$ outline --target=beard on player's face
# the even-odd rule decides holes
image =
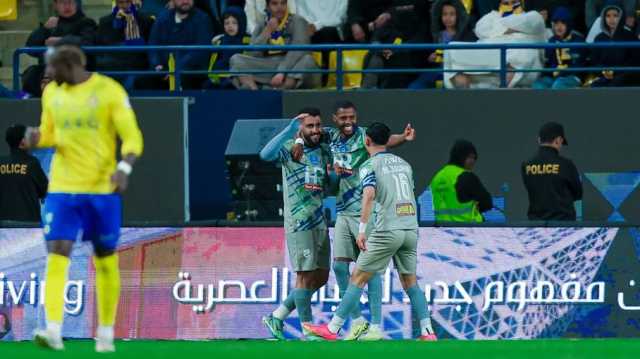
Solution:
[[[303,136],[305,140],[306,143],[312,145],[317,145],[320,143],[321,135],[320,133],[314,133],[316,132],[312,133],[304,133]]]
[[[189,1],[185,1],[183,2],[176,2],[175,5],[176,11],[180,14],[184,14],[189,13],[192,9],[194,5],[193,2]]]

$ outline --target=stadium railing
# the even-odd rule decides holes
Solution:
[[[182,70],[179,65],[179,59],[182,53],[194,51],[204,51],[212,53],[227,50],[252,51],[337,51],[336,70],[321,69],[277,71],[283,73],[309,73],[336,74],[336,91],[344,91],[343,75],[350,73],[417,73],[436,72],[499,73],[500,87],[507,87],[507,74],[511,72],[573,72],[592,73],[606,71],[640,72],[640,66],[622,67],[586,67],[561,69],[552,68],[511,69],[507,65],[507,49],[577,49],[640,48],[640,42],[570,43],[513,43],[505,44],[497,43],[433,44],[403,44],[399,45],[385,44],[333,44],[311,45],[215,45],[172,46],[92,46],[83,48],[86,52],[91,54],[109,52],[169,52],[174,54],[176,66],[174,72],[149,70],[141,71],[100,71],[107,75],[119,75],[150,76],[171,75],[175,76],[175,89],[181,89],[181,75],[192,74],[250,74],[273,73],[273,70],[233,71]],[[499,50],[500,64],[499,68],[489,69],[485,68],[481,69],[447,70],[439,68],[366,69],[358,70],[347,70],[343,68],[343,52],[351,50],[359,50],[380,51],[385,50],[400,51],[439,50],[455,49],[462,50]],[[35,55],[45,53],[47,47],[17,48],[13,55],[13,90],[20,91],[20,56],[24,54]]]

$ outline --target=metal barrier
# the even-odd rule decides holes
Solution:
[[[610,70],[632,72],[640,72],[640,64],[636,67],[605,67],[518,69],[509,69],[507,65],[507,49],[565,49],[640,48],[640,42],[579,43],[578,43],[473,43],[439,44],[403,44],[399,45],[385,44],[333,44],[311,45],[232,45],[148,46],[92,46],[82,48],[88,53],[119,52],[168,52],[174,54],[176,66],[174,72],[149,70],[145,71],[109,71],[101,72],[107,75],[125,75],[148,76],[171,75],[175,77],[176,89],[181,88],[181,74],[251,74],[274,73],[274,70],[230,71],[184,70],[180,68],[179,61],[181,53],[195,51],[215,52],[228,50],[247,51],[336,51],[336,67],[334,71],[321,69],[313,70],[295,70],[277,71],[281,73],[334,73],[336,77],[336,88],[339,92],[344,90],[343,75],[350,73],[415,73],[438,72],[461,72],[461,70],[436,68],[377,69],[343,70],[343,51],[358,50],[380,51],[384,50],[401,51],[440,50],[470,50],[491,49],[500,51],[500,67],[496,69],[463,69],[464,73],[499,73],[501,87],[507,87],[507,73],[514,72],[595,72]],[[13,57],[13,89],[17,91],[20,87],[20,54],[36,55],[44,54],[46,47],[16,48]]]

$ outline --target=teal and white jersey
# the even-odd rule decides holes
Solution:
[[[325,128],[324,131],[328,134],[328,138],[333,158],[334,165],[342,168],[342,174],[339,179],[339,187],[336,202],[336,209],[338,214],[354,216],[359,216],[361,209],[362,189],[358,175],[360,167],[365,163],[369,157],[365,146],[366,128],[360,127],[355,127],[353,135],[348,138],[343,138],[339,129],[335,128]]]
[[[314,148],[304,146],[304,155],[300,162],[293,161],[290,152],[295,140],[288,140],[279,151],[279,160],[282,166],[284,210],[284,226],[287,233],[311,230],[315,228],[327,228],[323,208],[323,201],[325,190],[329,179],[327,175],[327,165],[331,163],[331,153],[327,146],[323,144]]]
[[[417,209],[414,192],[413,172],[411,166],[401,158],[388,152],[381,152],[370,158],[360,169],[360,176],[363,188],[370,186],[374,187],[376,191],[374,210],[375,222],[374,231],[379,232],[394,230],[413,230],[418,228],[417,217]]]

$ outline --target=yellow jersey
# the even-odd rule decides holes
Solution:
[[[116,169],[116,144],[118,135],[122,141],[121,150],[122,155],[133,154],[140,157],[143,149],[143,139],[126,92],[122,86],[114,80],[106,76],[94,73],[84,82],[76,85],[51,83],[45,88],[42,97],[42,111],[40,129],[41,136],[37,147],[52,147],[56,149],[51,164],[49,193],[72,193],[105,194],[114,192],[115,188],[110,179]]]

